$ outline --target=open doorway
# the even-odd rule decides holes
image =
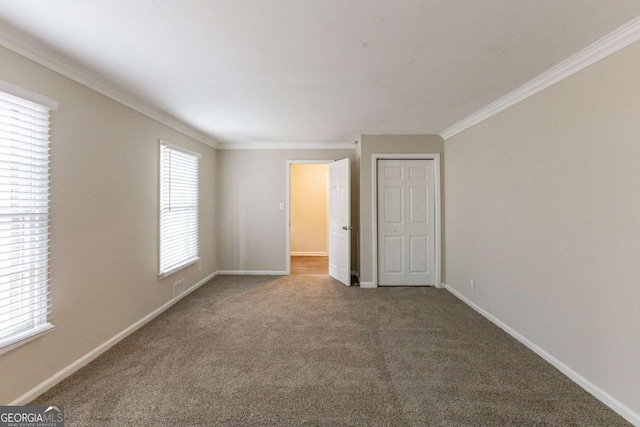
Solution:
[[[329,165],[325,162],[304,162],[298,163],[289,163],[289,252],[288,256],[290,274],[329,274],[328,256],[329,248]]]

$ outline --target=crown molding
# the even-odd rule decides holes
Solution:
[[[440,133],[441,137],[446,140],[459,133],[524,100],[536,94],[616,52],[626,47],[640,39],[640,15],[629,22],[603,37],[582,50],[511,92],[462,120]]]
[[[356,144],[348,142],[346,143],[333,143],[329,142],[307,143],[301,142],[297,143],[291,142],[274,143],[270,142],[225,142],[218,144],[217,149],[250,149],[254,150],[275,149],[356,149]]]
[[[151,105],[147,102],[105,79],[74,61],[56,52],[44,44],[4,24],[0,24],[0,45],[56,72],[122,104],[146,116],[178,131],[209,146],[217,148],[218,142],[205,134]]]

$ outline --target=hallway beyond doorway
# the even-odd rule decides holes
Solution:
[[[324,256],[291,256],[291,274],[328,274],[328,257]]]

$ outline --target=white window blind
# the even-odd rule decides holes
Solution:
[[[49,309],[49,157],[49,108],[7,93],[0,92],[0,349],[6,349],[53,327],[48,321]]]
[[[179,269],[199,260],[198,205],[199,197],[198,190],[199,160],[200,156],[169,144],[161,141],[160,149],[160,277],[164,277]]]

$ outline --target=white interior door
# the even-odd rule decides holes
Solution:
[[[352,228],[350,224],[350,159],[343,159],[329,164],[329,191],[330,195],[329,204],[329,275],[347,286],[351,286],[350,259],[350,236]]]
[[[378,286],[435,286],[435,177],[433,160],[378,160],[377,194],[378,204],[377,210],[378,218]]]

